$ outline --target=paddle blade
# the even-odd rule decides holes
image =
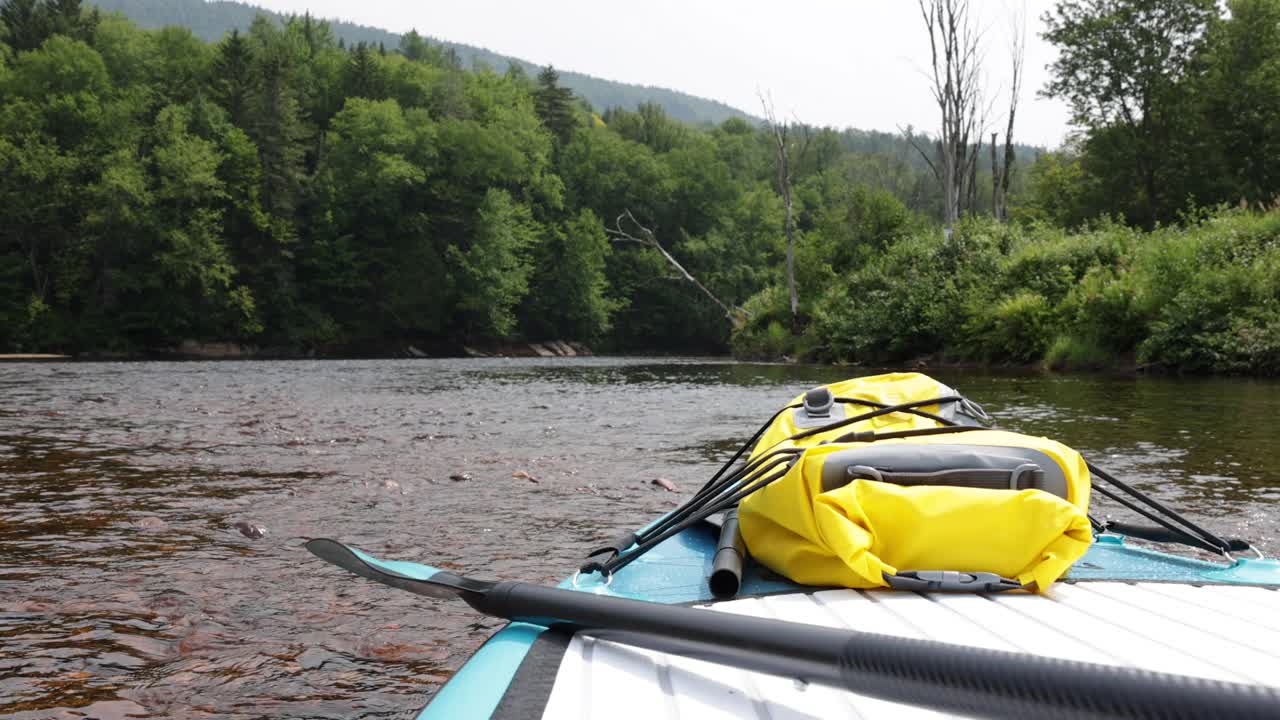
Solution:
[[[428,566],[414,563],[386,561],[379,560],[337,541],[329,539],[314,539],[306,542],[306,548],[319,558],[361,577],[392,587],[428,597],[450,600],[459,598],[468,593],[484,593],[492,587],[493,583],[474,580]]]

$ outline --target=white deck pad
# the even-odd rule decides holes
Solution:
[[[1240,682],[1280,686],[1280,592],[1258,587],[1212,587],[1151,583],[1093,582],[1056,585],[1049,594],[955,595],[839,590],[748,598],[699,607],[705,609],[981,647]],[[811,720],[823,718],[937,718],[939,714],[831,689],[599,640],[578,634],[565,652],[543,715],[545,719],[657,720],[750,719]]]

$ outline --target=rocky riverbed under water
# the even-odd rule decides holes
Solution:
[[[673,507],[696,488],[778,407],[810,386],[869,371],[692,360],[559,358],[461,360],[0,364],[0,715],[17,718],[232,717],[409,718],[499,624],[458,604],[441,604],[353,579],[309,556],[301,546],[308,537],[334,536],[390,558],[415,559],[480,575],[551,583],[569,575],[588,549]],[[1280,383],[1265,380],[1074,376],[946,370],[935,374],[985,406],[1005,428],[1052,436],[1225,534],[1249,538],[1270,554],[1280,553],[1280,454],[1274,441]],[[1097,514],[1121,514],[1099,503]]]

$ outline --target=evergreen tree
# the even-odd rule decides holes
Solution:
[[[262,200],[264,208],[275,219],[282,230],[292,226],[305,179],[303,163],[307,130],[303,122],[296,84],[295,50],[289,38],[264,17],[259,16],[251,28],[250,37],[254,71],[259,80],[250,99],[247,128],[259,151],[263,185]],[[291,229],[283,234],[293,236]]]
[[[671,118],[660,105],[647,102],[640,104],[634,112],[616,108],[607,111],[603,119],[608,126],[627,139],[644,144],[656,152],[663,153],[669,152],[684,142],[687,127]]]
[[[232,123],[241,128],[246,127],[248,109],[255,90],[255,78],[249,46],[238,30],[233,30],[218,47],[218,53],[214,62],[213,85],[213,95],[219,103],[227,112]]]
[[[297,321],[296,313],[290,304],[297,295],[295,266],[290,260],[298,253],[305,216],[302,205],[307,182],[305,163],[307,144],[311,132],[305,123],[298,84],[298,65],[307,51],[293,35],[284,32],[260,15],[251,28],[248,39],[255,78],[246,108],[246,130],[257,150],[260,214],[250,209],[252,220],[248,223],[254,230],[247,242],[254,242],[263,261],[256,274],[265,284],[258,286],[260,295],[274,301],[264,314],[268,325],[281,329],[292,328]]]
[[[92,42],[93,33],[99,19],[99,12],[96,7],[89,13],[85,13],[82,6],[82,0],[45,0],[44,7],[44,12],[47,16],[46,26],[51,33],[65,35],[88,43]]]
[[[462,59],[454,47],[448,47],[444,50],[443,59],[445,67],[456,70],[462,69]]]
[[[529,75],[521,64],[514,62],[509,63],[505,72],[506,77],[515,82],[523,86],[529,83]]]
[[[428,42],[414,29],[401,36],[399,48],[399,52],[408,59],[415,62],[424,62],[428,60],[431,48]]]
[[[50,33],[47,13],[39,0],[5,0],[0,6],[0,29],[4,34],[0,38],[15,51],[20,52],[33,50],[40,46]]]
[[[318,46],[318,37],[316,25],[309,11],[306,11],[303,16],[299,24],[299,30],[307,46],[309,57],[313,57],[320,48]],[[296,23],[292,19],[291,24]]]
[[[571,139],[576,123],[576,119],[573,105],[574,97],[572,91],[559,85],[559,74],[549,64],[538,76],[538,87],[534,94],[535,108],[544,125],[558,141],[562,145],[567,144]]]
[[[385,95],[385,89],[380,62],[368,45],[360,42],[351,53],[345,71],[344,85],[347,97],[360,97],[370,99],[382,99]]]

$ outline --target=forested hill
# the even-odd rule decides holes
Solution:
[[[466,68],[448,50],[407,32],[395,49],[340,42],[327,22],[257,15],[248,29],[209,43],[178,25],[145,31],[119,13],[86,12],[79,0],[0,0],[0,350],[139,353],[194,342],[236,342],[283,353],[378,354],[406,344],[446,351],[461,344],[513,338],[582,340],[602,350],[722,351],[740,315],[770,319],[783,264],[786,209],[776,187],[776,137],[755,122],[733,117],[715,126],[681,123],[654,103],[593,113],[548,69],[534,77],[518,69]],[[803,311],[810,314],[845,271],[927,225],[942,203],[939,186],[904,140],[882,133],[798,127],[792,134],[793,230]],[[989,207],[989,193],[969,193],[966,212]],[[1017,172],[1010,192],[1015,207],[1028,173]],[[978,167],[976,186],[991,188],[990,171]]]
[[[208,41],[217,41],[234,28],[247,32],[256,14],[262,13],[281,19],[279,14],[245,3],[225,1],[185,0],[93,0],[102,10],[122,12],[141,27],[154,28],[176,25],[188,27],[198,36]],[[616,107],[635,110],[642,103],[656,103],[675,119],[695,124],[717,124],[730,117],[749,117],[742,111],[723,103],[664,88],[623,83],[574,72],[560,72],[561,83],[600,111]],[[529,62],[473,46],[431,38],[435,42],[454,50],[466,68],[480,63],[501,72],[514,62],[532,75],[540,70]],[[329,21],[335,35],[349,45],[363,42],[375,47],[398,48],[400,35],[381,29],[335,20]],[[430,35],[430,28],[421,28],[420,32]]]
[[[1090,125],[1077,145],[1035,157],[1021,151],[1002,208],[988,145],[966,147],[968,172],[937,178],[943,147],[921,136],[763,124],[733,117],[713,126],[679,122],[654,103],[593,112],[550,71],[464,66],[455,52],[407,32],[394,49],[340,41],[329,24],[310,17],[255,17],[248,30],[205,42],[184,26],[142,31],[122,14],[87,11],[80,0],[0,0],[0,352],[146,353],[199,343],[234,343],[277,354],[380,355],[414,346],[444,353],[489,342],[575,338],[604,351],[736,351],[739,355],[884,363],[932,357],[1095,366],[1129,362],[1187,370],[1280,373],[1280,174],[1268,159],[1280,157],[1280,0],[1232,0],[1229,16],[1204,0],[1179,16],[1196,47],[1152,97],[1114,97],[1113,107],[1159,107],[1149,126],[1089,115],[1100,88],[1123,88],[1143,58],[1173,56],[1160,42],[1161,12],[1139,18],[1144,31],[1095,39],[1095,27],[1128,28],[1138,20],[1064,0],[1046,23],[1063,54],[1052,85]],[[949,209],[957,219],[947,234],[936,224]],[[1114,47],[1124,47],[1129,66],[1113,62]],[[1117,0],[1130,11],[1143,0]]]
[[[197,37],[215,43],[234,28],[246,32],[256,16],[262,13],[284,23],[286,16],[250,4],[224,0],[85,0],[107,11],[122,13],[140,27],[153,29],[171,26],[188,27]],[[723,103],[664,88],[623,83],[558,69],[560,83],[601,113],[614,108],[634,110],[644,103],[655,103],[674,119],[693,124],[719,124],[729,118],[757,119],[747,113]],[[918,170],[926,170],[927,164],[900,134],[876,130],[850,129],[840,132],[843,149],[856,153],[876,153],[891,152],[902,156]],[[469,45],[433,38],[426,28],[428,41],[454,51],[464,68],[486,66],[500,73],[513,63],[533,77],[543,69],[527,61]],[[360,43],[392,50],[400,47],[401,35],[386,30],[329,18],[328,24],[336,38],[353,47]],[[1018,162],[1029,162],[1044,152],[1043,148],[1015,143]]]

